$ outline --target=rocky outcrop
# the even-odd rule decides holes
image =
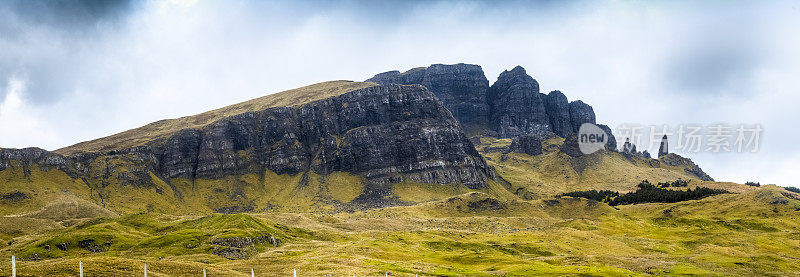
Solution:
[[[596,124],[595,114],[591,106],[581,101],[568,102],[567,97],[559,91],[553,91],[546,95],[539,92],[539,84],[520,65],[502,73],[490,88],[480,66],[463,64],[447,65],[436,64],[426,68],[416,68],[403,73],[392,71],[381,73],[367,80],[380,84],[419,84],[425,86],[441,99],[445,106],[464,127],[468,133],[473,134],[477,131],[491,131],[493,136],[508,138],[529,134],[542,134],[550,132],[565,138],[577,132],[583,122]]]
[[[511,151],[533,155],[539,155],[543,153],[542,148],[542,141],[539,137],[532,135],[522,135],[524,136],[519,136],[513,139],[510,147]]]
[[[559,149],[563,153],[571,157],[579,157],[584,155],[580,149],[578,137],[577,133],[573,133],[565,138],[564,142]]]
[[[373,77],[365,81],[372,82],[383,85],[392,84],[402,84],[406,85],[417,84],[422,84],[428,67],[419,67],[407,71],[402,73],[396,70],[377,74]]]
[[[469,129],[473,127],[486,125],[489,117],[489,105],[487,101],[487,94],[489,87],[489,82],[486,78],[481,67],[477,65],[463,64],[446,65],[440,64],[435,64],[425,68],[416,68],[402,74],[397,71],[392,71],[381,73],[366,81],[381,84],[417,84],[425,86],[436,95],[459,122]]]
[[[552,131],[549,118],[545,108],[544,95],[539,93],[539,83],[525,72],[522,67],[518,66],[510,71],[504,71],[490,88],[489,99],[492,106],[491,125],[497,132],[500,137],[515,137],[527,134],[539,134]]]
[[[565,138],[574,132],[570,119],[569,104],[566,96],[561,91],[556,90],[551,92],[544,97],[544,102],[547,113],[549,119],[552,132],[563,138]]]
[[[630,142],[630,138],[626,138],[626,140],[623,145],[623,148],[621,153],[626,156],[631,157],[635,156],[650,159],[651,157],[650,153],[646,150],[642,152],[638,152],[635,144],[634,144]]]
[[[597,126],[601,128],[608,136],[608,139],[606,143],[606,149],[612,151],[616,151],[617,147],[617,142],[615,137],[610,127],[606,125],[602,124],[598,124]]]
[[[677,166],[684,167],[684,171],[689,174],[693,175],[704,181],[713,181],[715,180],[702,170],[699,166],[694,163],[691,159],[683,157],[674,153],[670,153],[658,158],[659,161],[669,166]]]
[[[592,107],[580,100],[576,100],[569,103],[570,122],[572,126],[572,130],[577,133],[583,123],[589,123],[596,124],[595,114]]]
[[[16,149],[10,149],[0,148],[0,171],[10,167],[15,162],[19,164],[26,171],[28,171],[30,166],[35,164],[45,171],[54,168],[67,171],[68,167],[68,160],[62,156],[39,148],[35,148]]]
[[[660,158],[668,154],[669,154],[668,147],[668,140],[666,135],[665,134],[662,138],[662,141],[661,141],[658,153],[658,158]]]

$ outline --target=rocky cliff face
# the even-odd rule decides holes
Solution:
[[[572,125],[572,130],[577,133],[580,127],[584,123],[589,123],[596,124],[595,114],[592,107],[580,100],[576,100],[569,103],[570,122]]]
[[[15,149],[6,149],[0,148],[0,171],[4,170],[12,166],[18,166],[22,168],[24,172],[29,172],[32,165],[37,165],[43,170],[55,169],[65,171],[69,170],[67,159],[60,155],[39,148],[31,147],[33,148]]]
[[[459,122],[467,128],[486,125],[489,117],[489,105],[487,101],[487,95],[489,87],[489,83],[484,74],[481,67],[477,65],[461,64],[447,65],[435,64],[425,68],[416,68],[403,73],[392,71],[379,74],[366,81],[381,84],[403,84],[407,85],[414,84],[423,85],[434,93]]]
[[[549,118],[545,108],[544,100],[545,96],[539,93],[539,85],[537,81],[527,74],[522,67],[518,66],[510,71],[504,71],[490,89],[490,96],[489,100],[492,106],[491,125],[498,133],[499,137],[515,137],[527,134],[540,134],[545,132],[552,131]]]
[[[453,65],[442,65],[438,64],[425,68],[416,68],[404,73],[397,71],[391,71],[378,74],[367,81],[383,84],[420,84],[427,87],[439,97],[445,105],[471,134],[474,128],[495,131],[500,138],[511,138],[528,134],[542,135],[551,132],[565,138],[577,132],[582,123],[596,123],[595,114],[591,106],[581,101],[568,102],[567,97],[559,91],[554,91],[546,95],[539,92],[539,83],[520,66],[501,73],[496,82],[490,87],[480,67],[476,65],[457,64]]]
[[[697,165],[689,159],[681,156],[674,153],[669,153],[657,159],[660,161],[670,166],[677,166],[684,167],[684,171],[695,176],[704,181],[713,181],[715,180],[706,173]]]
[[[365,88],[294,107],[279,107],[243,113],[220,120],[199,129],[182,129],[164,140],[157,140],[138,147],[107,152],[78,154],[67,157],[40,149],[0,149],[0,171],[14,163],[35,164],[58,168],[77,178],[87,180],[91,186],[102,188],[111,178],[123,185],[152,186],[151,173],[166,181],[178,178],[193,179],[217,179],[227,176],[251,173],[263,174],[265,169],[280,174],[294,174],[312,172],[323,175],[339,171],[363,176],[368,186],[378,186],[405,181],[419,183],[462,184],[472,188],[483,188],[494,174],[462,131],[458,122],[434,95],[423,86],[384,85]]]
[[[561,137],[565,138],[571,134],[574,133],[571,121],[570,120],[569,103],[566,96],[561,92],[557,90],[551,92],[544,97],[545,106],[553,133],[554,133]]]
[[[617,142],[615,137],[610,127],[606,125],[602,124],[598,124],[597,126],[601,128],[607,135],[608,133],[608,139],[606,143],[606,148],[607,150],[616,151],[617,147]]]
[[[171,138],[169,143],[158,151],[167,170],[163,172],[167,178],[180,177],[217,178],[232,174],[241,174],[262,167],[280,174],[294,174],[311,170],[323,174],[335,171],[358,173],[377,183],[398,182],[405,180],[424,183],[462,183],[474,188],[484,186],[489,172],[482,159],[460,129],[457,122],[430,91],[421,86],[387,85],[363,89],[293,108],[275,108],[260,112],[245,113],[213,124],[204,130],[188,130]]]

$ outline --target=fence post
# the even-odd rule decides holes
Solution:
[[[297,277],[296,269],[293,269],[293,276],[296,277]]]
[[[252,267],[251,269],[251,277],[255,277],[254,273],[254,269]]]
[[[79,276],[82,277],[83,277],[83,272],[82,261],[79,261]]]
[[[16,277],[16,267],[15,256],[12,255],[11,261],[12,263],[12,277]]]
[[[206,270],[204,267],[203,272],[203,277],[206,277]]]
[[[144,277],[147,277],[147,265],[148,264],[144,263]]]

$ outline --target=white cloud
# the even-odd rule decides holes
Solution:
[[[18,77],[14,76],[8,80],[3,89],[5,97],[0,103],[0,130],[3,130],[2,135],[2,140],[8,144],[15,145],[52,145],[58,142],[52,131],[52,126],[48,126],[48,122],[47,118],[41,117],[42,110],[31,106],[22,99],[25,88],[25,82]]]

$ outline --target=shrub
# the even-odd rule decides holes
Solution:
[[[571,192],[563,194],[563,196],[567,196],[584,198],[594,200],[600,202],[609,202],[609,198],[620,196],[618,192],[607,190],[599,190],[601,191],[593,190],[587,191],[579,191]]]
[[[662,188],[675,187],[687,187],[689,182],[681,179],[679,179],[673,182],[660,182],[658,183],[658,187]],[[645,181],[642,182],[646,182],[646,179]]]
[[[800,188],[795,187],[791,186],[787,187],[785,187],[786,190],[791,192],[800,193]]]
[[[698,187],[694,189],[680,190],[673,190],[664,188],[665,186],[686,186],[686,182],[660,183],[657,187],[646,180],[639,183],[636,191],[620,195],[618,192],[603,190],[576,191],[563,194],[564,196],[579,197],[607,203],[611,205],[620,205],[640,203],[671,203],[683,201],[701,199],[706,197],[730,192],[720,189],[713,189],[705,187]]]
[[[759,182],[755,182],[749,181],[744,184],[746,185],[755,187],[759,187],[761,186]]]

